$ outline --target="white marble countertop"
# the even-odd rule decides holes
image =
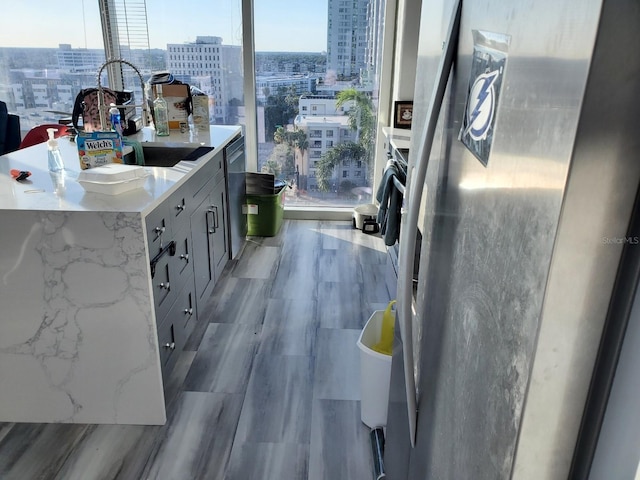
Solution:
[[[150,174],[143,188],[112,196],[85,191],[77,181],[80,168],[76,144],[67,137],[60,137],[59,144],[65,168],[63,175],[52,174],[48,171],[46,142],[2,156],[0,156],[0,210],[73,211],[108,211],[144,212],[154,207],[176,184],[181,183],[191,173],[196,174],[201,162],[195,161],[181,161],[173,167],[145,167]],[[149,146],[186,147],[212,146],[216,148],[206,156],[212,155],[227,144],[242,128],[238,126],[211,126],[209,132],[193,132],[181,133],[173,130],[170,136],[158,138],[152,128],[144,128],[141,132],[125,138],[137,141]],[[19,182],[12,178],[10,174],[11,169],[31,171],[31,175],[27,180]]]

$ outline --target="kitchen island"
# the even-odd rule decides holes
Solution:
[[[165,227],[149,228],[159,209],[194,184],[201,188],[213,170],[210,164],[221,161],[223,148],[240,135],[240,126],[212,126],[209,132],[187,133],[172,132],[169,137],[155,137],[153,130],[145,129],[132,138],[147,146],[180,148],[215,147],[194,161],[181,161],[171,167],[145,167],[149,174],[143,188],[113,196],[86,192],[77,181],[80,167],[75,143],[63,137],[59,142],[65,168],[63,175],[48,172],[46,144],[41,144],[0,157],[0,369],[0,422],[52,422],[162,425],[166,420],[163,386],[163,348],[174,350],[176,341],[159,338],[160,319],[157,283],[153,281],[152,262],[157,255],[153,242],[159,238],[161,247]],[[191,276],[181,274],[178,291],[193,292],[193,267],[189,265]],[[10,169],[31,171],[31,177],[19,183],[10,176]],[[190,233],[190,225],[182,220],[181,230]],[[192,248],[189,236],[184,239],[185,248]],[[177,206],[179,212],[188,210],[183,203]],[[161,284],[168,293],[169,284]],[[183,310],[191,316],[191,307]]]

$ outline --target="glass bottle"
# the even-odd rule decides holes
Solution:
[[[156,87],[156,98],[153,103],[154,113],[154,122],[156,135],[161,136],[169,136],[168,111],[167,103],[162,94],[162,85],[158,84]]]

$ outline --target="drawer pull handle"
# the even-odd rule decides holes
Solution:
[[[158,286],[161,288],[169,290],[170,288],[170,284],[169,282],[163,283],[165,282],[161,282]]]
[[[151,273],[152,279],[155,275],[156,266],[159,261],[167,252],[170,256],[174,256],[176,252],[176,244],[175,240],[173,240],[163,247],[160,251],[150,262]]]
[[[162,347],[166,348],[164,349],[175,350],[176,344],[175,346],[175,342],[170,342],[172,343],[167,343]]]
[[[212,205],[212,207],[214,210],[214,229],[218,229],[219,227],[218,208],[216,205]]]
[[[189,258],[189,254],[181,254],[179,258],[180,258],[188,262]]]
[[[162,227],[155,227],[153,231],[154,231],[155,235],[154,241],[161,239],[162,236],[165,231],[165,227],[164,226]]]
[[[181,211],[185,209],[185,205],[183,204],[179,204],[176,206],[176,210]]]
[[[216,225],[215,213],[214,208],[216,208],[215,205],[211,205],[207,210],[207,224],[209,228],[208,229],[208,233],[213,235],[216,231],[217,226]]]
[[[184,309],[184,313],[188,315],[192,315],[193,313],[193,309],[191,308],[187,308],[189,309]]]

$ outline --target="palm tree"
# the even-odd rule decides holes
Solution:
[[[316,174],[318,188],[322,191],[328,191],[330,186],[329,180],[335,167],[340,164],[345,160],[366,161],[366,150],[360,143],[350,142],[345,142],[337,145],[323,155],[317,165]]]
[[[338,108],[342,107],[345,103],[352,101],[354,106],[348,111],[350,129],[357,131],[356,141],[364,146],[373,145],[375,129],[375,118],[373,105],[370,98],[366,93],[360,92],[355,89],[348,89],[338,93],[337,97],[336,106]]]
[[[304,154],[308,147],[308,140],[306,132],[296,128],[294,131],[288,130],[279,125],[274,133],[274,142],[276,145],[276,149],[274,151],[279,149],[280,152],[286,151],[279,146],[286,146],[288,154],[292,154],[294,159],[289,168],[290,172],[289,175],[296,175],[296,184],[298,183],[297,172],[301,169],[305,172],[304,165],[299,165],[296,169],[295,154],[291,153],[298,150],[301,163],[304,163]]]
[[[337,95],[336,107],[339,108],[347,102],[353,101],[353,105],[348,112],[350,128],[356,132],[355,142],[344,142],[337,145],[323,155],[318,163],[316,173],[318,188],[323,191],[329,191],[329,180],[336,166],[344,160],[362,161],[367,167],[367,175],[371,175],[368,168],[373,158],[375,134],[375,118],[373,105],[368,95],[355,89],[347,89]]]

